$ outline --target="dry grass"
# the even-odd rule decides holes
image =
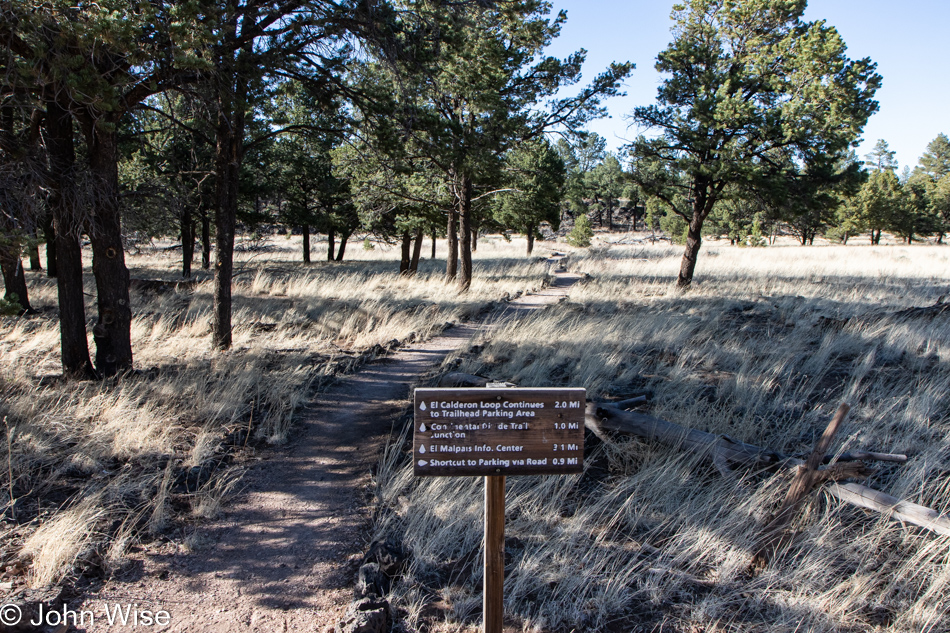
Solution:
[[[950,249],[928,246],[739,249],[710,244],[703,249],[693,289],[684,293],[673,288],[681,251],[678,247],[616,247],[573,260],[573,268],[592,274],[593,280],[573,289],[568,302],[493,332],[483,350],[454,361],[460,370],[528,386],[583,386],[594,399],[611,399],[649,390],[651,412],[678,423],[800,455],[808,452],[842,400],[853,407],[836,449],[868,448],[910,454],[908,464],[882,466],[869,485],[945,512],[950,504],[950,320],[887,316],[907,306],[930,306],[950,290]],[[867,631],[936,632],[950,630],[950,539],[844,505],[825,495],[813,495],[797,521],[798,536],[783,555],[755,578],[745,572],[761,523],[784,495],[788,480],[768,473],[741,473],[738,481],[724,480],[714,469],[676,451],[620,436],[589,451],[583,477],[511,477],[508,484],[506,611],[524,631]],[[413,479],[399,440],[392,445],[378,477],[379,533],[404,537],[413,560],[392,598],[405,610],[404,630],[474,631],[480,616],[481,482],[474,478]]]
[[[80,563],[110,572],[120,567],[127,547],[143,536],[162,534],[185,519],[215,516],[227,494],[239,485],[241,456],[258,445],[282,443],[292,436],[294,410],[317,389],[395,341],[436,334],[449,322],[473,316],[494,300],[542,285],[548,266],[513,254],[513,247],[493,239],[480,244],[472,291],[463,297],[441,280],[443,262],[424,260],[415,278],[398,277],[398,250],[381,244],[370,252],[351,245],[348,262],[298,265],[299,241],[279,238],[238,250],[234,303],[234,347],[224,354],[210,351],[211,283],[201,283],[194,290],[133,291],[132,341],[137,373],[115,381],[61,382],[55,284],[40,273],[31,273],[31,303],[43,311],[37,317],[0,319],[0,417],[7,421],[0,447],[3,486],[0,492],[0,527],[6,535],[0,549],[0,567],[21,559],[30,561],[29,583],[37,587],[59,582]],[[128,257],[133,278],[176,280],[179,254],[153,247]],[[92,277],[87,273],[85,292],[94,297]],[[87,302],[89,320],[94,320],[94,301]]]

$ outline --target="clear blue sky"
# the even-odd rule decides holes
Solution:
[[[887,141],[901,165],[914,166],[930,141],[940,133],[950,133],[950,0],[810,0],[805,15],[806,20],[824,19],[841,33],[852,59],[869,57],[878,64],[878,71],[883,77],[883,85],[876,96],[881,109],[868,121],[858,153],[862,158],[880,137]],[[619,0],[598,1],[553,0],[554,11],[566,9],[569,16],[560,36],[547,51],[561,58],[582,47],[588,51],[582,83],[589,80],[613,61],[632,61],[637,67],[625,85],[626,97],[611,99],[606,103],[612,118],[593,122],[589,128],[607,138],[608,146],[615,150],[638,133],[625,119],[635,106],[649,104],[654,100],[660,76],[654,68],[656,54],[669,44],[673,0],[662,0],[634,2]]]

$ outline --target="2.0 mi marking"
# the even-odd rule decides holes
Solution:
[[[555,401],[555,409],[580,409],[580,401]]]

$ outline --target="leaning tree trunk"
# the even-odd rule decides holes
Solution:
[[[695,198],[693,202],[692,215],[688,227],[686,245],[678,277],[677,286],[681,288],[688,288],[691,284],[701,244],[702,227],[705,220],[709,215],[725,183],[712,183],[708,182],[696,182],[694,186]]]
[[[334,261],[335,247],[335,230],[332,228],[328,230],[328,242],[327,261],[331,262]]]
[[[448,250],[446,266],[446,281],[450,281],[456,279],[458,267],[459,248],[457,228],[458,222],[457,223],[458,216],[454,207],[448,210],[447,237],[447,244]]]
[[[302,262],[306,264],[311,264],[311,245],[310,226],[305,223],[302,227]]]
[[[677,282],[678,287],[683,288],[688,288],[691,284],[694,273],[701,244],[701,237],[702,219],[694,215],[693,219],[690,221],[687,233],[686,246],[683,256]]]
[[[528,225],[526,233],[527,241],[527,255],[530,256],[533,252],[535,236],[535,227],[532,225]]]
[[[87,342],[83,288],[83,274],[80,239],[81,225],[78,214],[74,176],[75,158],[72,115],[53,100],[49,98],[46,102],[46,144],[50,164],[52,191],[49,201],[52,217],[53,249],[55,253],[61,345],[61,360],[65,376],[90,377],[94,375]]]
[[[131,338],[131,313],[129,289],[129,273],[125,263],[118,198],[117,135],[116,131],[102,129],[102,123],[89,115],[83,124],[89,156],[89,164],[93,179],[94,195],[94,213],[87,226],[93,253],[93,269],[97,290],[98,319],[93,331],[96,347],[95,366],[100,375],[110,376],[133,369]]]
[[[339,245],[335,259],[335,261],[339,262],[343,261],[345,250],[348,240],[352,233],[348,231],[344,231],[341,235]]]
[[[186,203],[182,207],[180,222],[180,229],[182,244],[182,277],[186,279],[190,278],[192,274],[192,265],[194,253],[194,225],[190,207]]]
[[[420,226],[416,232],[410,261],[408,270],[411,275],[414,275],[417,271],[421,253],[421,248],[424,235],[424,231]]]
[[[472,182],[467,176],[463,178],[459,213],[460,221],[460,238],[459,242],[460,260],[458,285],[460,292],[467,292],[471,285],[472,279],[472,210],[471,201],[472,195]]]

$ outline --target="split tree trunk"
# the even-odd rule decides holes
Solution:
[[[55,254],[61,343],[61,359],[64,375],[78,377],[89,377],[94,375],[86,336],[80,237],[81,225],[75,205],[76,201],[74,176],[75,168],[75,155],[73,133],[73,122],[71,114],[52,99],[46,99],[46,144],[49,157],[53,191],[49,201],[52,217],[53,250]]]
[[[411,275],[415,275],[418,269],[419,259],[420,261],[422,243],[424,236],[424,232],[422,228],[418,228],[415,235],[411,258],[410,261],[408,270]]]
[[[343,261],[345,250],[348,240],[352,233],[350,232],[343,232],[340,239],[339,245],[335,259],[335,261],[339,262]]]
[[[93,331],[96,348],[95,367],[102,376],[111,376],[133,369],[133,359],[131,341],[131,311],[129,289],[129,273],[125,263],[121,227],[120,210],[118,202],[117,135],[116,131],[101,129],[104,123],[89,116],[83,123],[94,187],[94,213],[87,226],[93,253],[93,270],[97,291],[98,319]]]

